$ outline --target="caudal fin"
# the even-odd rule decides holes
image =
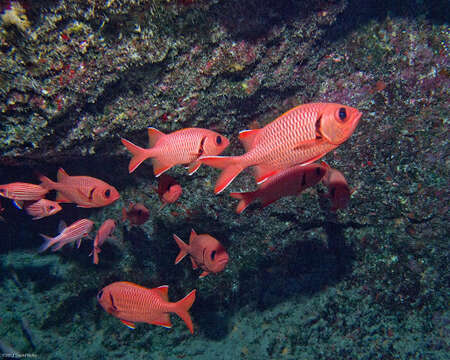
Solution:
[[[39,247],[38,252],[43,252],[49,248],[50,247],[54,245],[57,241],[53,238],[43,234],[39,234],[44,238],[44,243]]]
[[[188,253],[189,245],[188,245],[181,240],[177,235],[173,234],[173,237],[180,249],[180,251],[175,260],[175,264],[178,264]]]
[[[216,183],[214,191],[216,195],[217,194],[221,193],[234,179],[238,174],[244,170],[239,161],[238,162],[239,157],[210,156],[206,156],[199,159],[200,162],[213,167],[223,169]]]
[[[40,181],[41,181],[40,186],[46,189],[50,190],[54,189],[54,186],[55,182],[54,182],[47,177],[39,173],[36,173],[37,176]]]
[[[147,149],[142,148],[123,138],[122,137],[121,141],[124,146],[130,151],[133,156],[129,163],[129,168],[128,166],[129,173],[132,173],[142,162],[151,157],[151,152]]]
[[[187,295],[185,297],[174,304],[175,306],[174,312],[185,322],[192,335],[194,331],[192,320],[188,311],[191,307],[195,300],[196,294],[196,290],[194,289]]]
[[[250,204],[254,199],[254,192],[245,192],[241,193],[230,193],[229,195],[233,198],[240,200],[236,208],[236,212],[237,214],[241,214]]]

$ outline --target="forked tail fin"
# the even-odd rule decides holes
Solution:
[[[236,212],[237,214],[241,214],[250,204],[254,199],[254,192],[245,192],[241,193],[230,193],[229,195],[233,198],[240,200],[236,208]]]
[[[38,252],[43,252],[49,248],[50,247],[54,245],[57,241],[53,238],[43,234],[39,234],[44,238],[44,243],[39,247]]]
[[[132,173],[142,162],[151,157],[152,157],[152,152],[148,149],[142,148],[123,138],[121,140],[123,145],[130,151],[133,156],[129,163],[129,168],[128,166],[129,173]]]
[[[223,169],[216,183],[214,191],[216,195],[217,194],[221,193],[234,179],[236,177],[245,169],[241,165],[238,156],[224,157],[226,156],[206,156],[199,159],[200,162],[213,167]]]
[[[180,249],[180,251],[176,258],[175,263],[176,264],[177,264],[188,254],[189,246],[180,239],[177,235],[173,234],[173,237]]]
[[[185,322],[192,335],[194,331],[192,320],[190,316],[189,312],[188,312],[195,300],[196,294],[196,290],[194,289],[187,295],[185,297],[174,304],[175,306],[174,312]]]

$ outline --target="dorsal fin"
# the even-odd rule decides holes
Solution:
[[[59,168],[57,174],[57,181],[59,182],[63,182],[65,178],[69,177],[69,176],[65,171],[63,168]]]
[[[197,236],[197,234],[194,229],[191,229],[190,237],[189,240],[189,244],[191,244],[192,239]]]
[[[154,146],[159,139],[163,136],[165,136],[165,134],[155,128],[151,127],[149,127],[148,130],[149,146],[150,148]]]
[[[252,130],[244,130],[239,133],[239,139],[242,143],[246,151],[249,151],[251,148],[256,135],[260,132],[260,129],[254,129]]]
[[[165,301],[168,301],[168,290],[169,286],[168,285],[164,285],[153,289],[154,290],[158,292],[162,297]]]

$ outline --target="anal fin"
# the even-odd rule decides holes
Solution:
[[[170,319],[169,313],[164,313],[156,319],[154,321],[150,322],[150,324],[162,326],[167,328],[171,328],[172,326]]]
[[[135,324],[132,322],[121,319],[120,320],[123,324],[129,328],[134,330],[135,328]]]

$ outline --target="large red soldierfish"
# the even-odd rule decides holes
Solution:
[[[42,252],[53,246],[52,251],[56,251],[60,249],[65,245],[76,241],[78,247],[80,246],[82,237],[87,237],[93,226],[93,222],[88,219],[81,219],[67,227],[62,226],[62,232],[57,236],[52,238],[46,235],[42,234],[41,235],[45,240],[39,249],[39,252]]]
[[[100,207],[108,205],[117,200],[120,196],[118,192],[114,187],[99,179],[88,176],[69,176],[61,167],[57,174],[57,182],[54,182],[48,178],[42,175],[38,176],[41,181],[41,186],[49,190],[55,190],[58,192],[56,198],[56,202],[75,203],[80,207],[88,208],[95,207]]]
[[[328,187],[328,192],[325,196],[331,200],[332,206],[330,210],[334,212],[340,209],[347,208],[352,192],[343,174],[338,170],[330,167],[330,166],[323,162],[327,169],[327,173],[322,180],[323,184]]]
[[[249,130],[242,131],[239,136],[247,152],[240,156],[225,157],[221,156],[204,156],[199,159],[200,162],[223,170],[215,186],[215,194],[221,193],[239,173],[249,166],[254,166],[257,184],[261,183],[281,170],[296,164],[306,165],[317,160],[347,140],[354,131],[362,114],[355,108],[333,103],[312,103],[298,106],[285,113],[261,129]]]
[[[184,243],[177,235],[173,234],[174,239],[181,250],[175,260],[175,264],[178,264],[186,255],[190,255],[193,269],[201,268],[203,271],[200,276],[201,278],[211,273],[217,273],[224,270],[228,262],[229,257],[225,249],[217,239],[207,234],[203,234],[197,235],[193,228],[190,235],[189,244]]]
[[[199,168],[201,164],[197,159],[203,155],[219,155],[229,144],[229,140],[218,133],[210,130],[199,128],[187,128],[176,131],[169,134],[165,134],[152,127],[148,128],[149,144],[150,148],[142,148],[135,145],[126,139],[122,139],[123,145],[132,153],[133,157],[130,161],[129,166],[129,173],[133,172],[145,159],[152,158],[154,175],[157,177],[175,165],[182,164],[189,164],[188,171],[190,176]]]
[[[315,186],[323,177],[326,173],[326,167],[320,164],[309,164],[307,165],[297,165],[279,172],[260,185],[256,191],[239,193],[230,193],[230,196],[240,201],[236,209],[237,214],[242,213],[254,200],[259,199],[264,207],[286,196],[297,195],[309,187]]]
[[[168,286],[161,286],[156,288],[150,289],[141,286],[130,282],[115,282],[103,288],[97,295],[98,301],[105,311],[119,319],[129,328],[134,329],[136,322],[143,322],[162,326],[167,328],[171,328],[170,313],[176,313],[186,324],[190,332],[194,332],[192,320],[188,312],[195,300],[196,290],[193,290],[182,299],[177,302],[169,302],[168,297]]]
[[[39,185],[19,182],[0,185],[0,196],[14,200],[21,201],[34,200],[38,200],[42,198],[46,195],[49,190],[46,188]]]
[[[93,255],[93,261],[94,265],[99,263],[99,259],[98,255],[101,251],[101,247],[107,238],[111,237],[113,232],[114,232],[116,225],[115,221],[112,219],[106,219],[99,229],[94,240],[93,246],[93,250],[89,256]]]

